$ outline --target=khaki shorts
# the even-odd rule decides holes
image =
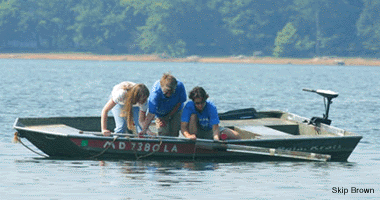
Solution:
[[[157,130],[159,135],[164,136],[169,136],[178,137],[181,126],[181,120],[182,110],[179,110],[174,114],[170,120],[168,120],[166,126],[162,127],[159,127],[156,118],[156,124]]]

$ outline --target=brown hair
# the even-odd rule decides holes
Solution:
[[[166,90],[164,89],[171,90],[175,90],[177,85],[177,81],[175,77],[168,73],[165,73],[160,80],[160,85],[162,90]]]
[[[206,101],[207,100],[209,96],[206,92],[202,87],[196,86],[198,87],[195,87],[191,90],[189,94],[189,98],[194,101],[195,98],[202,98],[202,101]]]
[[[133,125],[133,117],[132,106],[138,102],[141,98],[145,97],[149,97],[149,91],[147,87],[143,84],[136,84],[130,89],[126,91],[128,91],[126,96],[123,109],[120,116],[123,117],[125,117],[127,119],[127,123],[128,129],[133,130],[134,130],[135,127]]]

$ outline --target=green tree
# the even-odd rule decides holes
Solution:
[[[122,0],[122,4],[128,8],[132,9],[135,17],[139,17],[143,16],[145,19],[145,24],[141,26],[136,27],[136,37],[135,42],[144,53],[156,53],[169,55],[174,57],[184,55],[186,52],[186,43],[179,37],[180,35],[176,23],[179,13],[176,12],[176,5],[181,5],[182,3],[186,3],[186,0],[182,1],[158,0]]]
[[[335,54],[341,55],[347,53],[346,51],[349,47],[351,42],[355,41],[355,34],[347,34],[355,32],[355,26],[353,22],[360,12],[360,7],[351,4],[351,1],[341,0],[334,1],[322,0],[294,0],[292,4],[287,8],[294,14],[290,14],[288,19],[293,22],[298,31],[299,39],[295,41],[297,48],[295,54],[301,57],[306,57],[311,54],[317,56]],[[347,37],[344,42],[341,40]]]
[[[105,0],[105,8],[104,13],[105,15],[100,25],[101,30],[101,34],[104,39],[103,45],[114,53],[127,52],[134,48],[130,48],[133,39],[133,35],[135,32],[137,26],[141,24],[141,19],[138,17],[133,19],[133,13],[130,9],[125,7],[124,5],[120,4],[120,0]]]
[[[88,49],[97,50],[100,46],[104,45],[104,38],[102,34],[103,32],[101,25],[106,14],[104,13],[105,9],[105,1],[101,0],[82,0],[71,9],[75,14],[75,19],[72,25],[67,28],[74,31],[73,41],[78,45],[80,49]]]
[[[5,47],[8,41],[10,41],[14,39],[16,39],[14,32],[17,28],[17,20],[18,10],[16,7],[17,3],[16,0],[2,0],[0,3],[0,36],[1,40],[0,45],[0,49]]]
[[[380,48],[380,15],[379,17],[380,9],[380,0],[364,0],[364,8],[361,13],[356,25],[357,25],[358,32],[361,42],[365,51],[367,55],[375,54],[379,52]]]
[[[285,56],[289,56],[293,50],[293,45],[296,40],[298,36],[296,33],[297,31],[293,24],[289,22],[289,23],[286,24],[282,31],[278,32],[275,41],[275,47],[273,51],[273,56],[278,57]]]
[[[283,28],[287,22],[286,10],[287,6],[292,1],[281,1],[265,0],[261,1],[249,0],[234,0],[232,1],[223,1],[223,5],[219,8],[226,30],[233,35],[231,50],[236,54],[248,54],[246,52],[261,51],[267,54],[271,54],[277,32]]]
[[[0,44],[3,48],[19,41],[26,43],[30,42],[37,45],[37,50],[60,50],[64,49],[92,51],[106,53],[157,53],[175,57],[189,55],[235,55],[239,54],[250,55],[256,51],[261,51],[266,55],[301,57],[332,55],[344,56],[348,55],[353,56],[362,54],[369,55],[376,54],[380,48],[379,35],[379,21],[378,13],[380,0],[338,0],[334,1],[322,0],[264,0],[260,1],[250,0],[180,0],[176,1],[166,0],[27,0],[0,0]]]
[[[232,40],[231,33],[229,33],[223,25],[221,14],[219,11],[219,7],[222,2],[218,0],[214,1],[187,1],[182,4],[176,6],[177,17],[175,22],[179,36],[186,44],[186,53],[193,55],[204,55],[208,56],[223,55],[230,55],[230,52]]]
[[[127,52],[129,48],[131,39],[134,33],[136,25],[133,22],[133,14],[129,7],[121,4],[120,0],[82,0],[71,9],[75,14],[75,18],[72,24],[68,26],[68,30],[72,30],[74,34],[72,38],[79,49],[101,53],[116,53]]]
[[[55,48],[65,47],[70,44],[70,40],[71,34],[67,31],[66,27],[70,24],[73,18],[72,14],[69,9],[73,2],[72,0],[67,0],[63,1],[57,0],[24,0],[26,1],[17,0],[17,8],[19,9],[18,24],[18,28],[17,30],[21,32],[25,40],[32,41],[32,40],[37,42],[38,48],[46,48],[50,49]]]

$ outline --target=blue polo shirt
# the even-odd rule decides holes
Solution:
[[[181,119],[182,122],[189,122],[190,118],[192,114],[197,114],[198,120],[199,120],[199,124],[201,129],[207,131],[212,130],[212,126],[220,123],[216,107],[212,102],[206,100],[206,104],[202,112],[198,112],[193,101],[189,101],[184,108],[183,111]]]
[[[169,98],[164,95],[160,85],[160,81],[159,80],[154,83],[152,90],[150,94],[148,103],[149,105],[149,112],[156,115],[158,117],[162,117],[166,115],[179,103],[181,103],[181,105],[179,109],[182,109],[184,103],[187,99],[185,88],[182,82],[181,82],[177,80],[177,86],[175,91]]]

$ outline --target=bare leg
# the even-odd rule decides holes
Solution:
[[[223,134],[222,133],[227,135],[227,139],[241,139],[241,137],[238,132],[235,131],[231,129],[227,128],[226,128],[219,134]]]

